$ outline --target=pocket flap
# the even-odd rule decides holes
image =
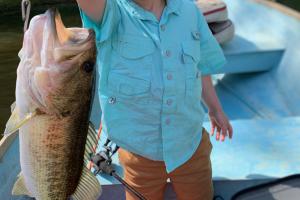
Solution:
[[[116,91],[120,94],[131,96],[134,95],[139,95],[145,93],[147,93],[150,89],[150,82],[146,80],[130,77],[122,74],[114,73],[111,72],[109,75],[108,80],[108,86],[112,88],[112,89]]]
[[[146,37],[136,36],[126,35],[118,38],[118,40],[113,42],[113,48],[117,50],[119,54],[126,58],[131,59],[138,59],[153,53],[155,49],[155,47],[154,43],[150,38]]]
[[[186,55],[191,56],[196,63],[199,62],[200,58],[200,42],[196,41],[185,41],[187,42],[183,42],[182,45],[183,53]]]

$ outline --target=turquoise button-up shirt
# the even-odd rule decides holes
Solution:
[[[143,9],[131,0],[107,0],[104,15],[101,22],[95,22],[81,11],[81,15],[84,27],[95,29],[98,50],[97,59],[98,91],[102,113],[102,119],[103,130],[111,140],[124,149],[150,159],[164,161],[168,172],[172,171],[187,161],[193,154],[201,141],[203,120],[205,113],[201,105],[201,76],[206,75],[223,66],[225,59],[221,49],[210,31],[204,18],[192,0],[168,0],[159,21],[153,13]]]

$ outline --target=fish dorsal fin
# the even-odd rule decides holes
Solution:
[[[89,125],[87,138],[86,143],[84,157],[84,161],[86,166],[89,165],[90,161],[90,159],[91,155],[95,153],[98,145],[99,138],[95,129],[94,125],[90,122]],[[89,166],[88,168],[90,168]]]
[[[20,118],[19,115],[18,109],[15,105],[15,103],[13,103],[11,107],[12,111],[12,113],[6,125],[5,132],[4,130],[4,135],[8,135],[7,136],[15,132],[22,126],[25,124],[37,114],[37,111],[35,111],[31,113],[26,114],[23,118]]]
[[[97,200],[101,194],[102,190],[99,182],[94,174],[86,167],[84,167],[82,173],[80,180],[75,192],[72,196],[72,200]]]
[[[18,178],[13,187],[12,194],[13,195],[26,195],[30,197],[32,197],[32,196],[28,190],[25,185],[24,178],[24,177],[21,172],[18,176]]]

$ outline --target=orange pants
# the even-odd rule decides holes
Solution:
[[[148,200],[164,200],[164,194],[167,183],[167,179],[170,179],[178,200],[211,200],[213,196],[212,174],[210,156],[212,146],[210,142],[209,135],[205,129],[203,129],[202,136],[202,140],[198,148],[192,157],[185,163],[171,173],[167,173],[164,162],[160,161],[154,161],[132,153],[122,149],[119,150],[119,159],[124,171],[124,175],[125,181],[138,191]],[[126,200],[138,200],[134,195],[127,191],[126,192]]]

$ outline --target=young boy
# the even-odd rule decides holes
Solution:
[[[210,74],[225,64],[225,59],[221,49],[212,35],[204,18],[195,5],[193,1],[181,0],[77,0],[81,11],[81,15],[84,26],[95,30],[98,50],[97,69],[99,81],[99,95],[102,112],[102,120],[103,130],[113,142],[122,148],[119,152],[119,158],[124,170],[125,180],[149,200],[162,200],[168,177],[171,181],[174,189],[179,200],[207,200],[212,199],[213,195],[210,154],[212,148],[208,133],[202,128],[203,118],[205,114],[200,104],[201,96],[207,106],[212,126],[211,134],[213,135],[216,128],[216,139],[223,141],[227,136],[232,137],[232,128],[220,105],[211,80]],[[132,194],[126,193],[127,200],[137,199]]]

